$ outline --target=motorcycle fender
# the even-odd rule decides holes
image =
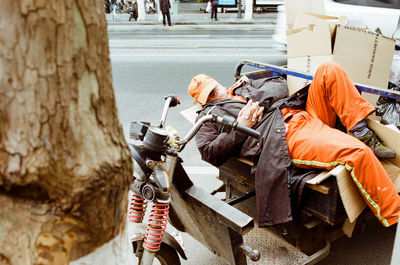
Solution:
[[[165,232],[162,242],[164,244],[166,244],[175,249],[184,260],[187,260],[187,258],[184,250],[180,243],[173,236],[167,232]],[[131,231],[135,231],[134,232],[130,238],[131,243],[132,242],[143,241],[145,236],[146,230],[146,225],[143,223],[132,223],[130,224],[131,228]]]

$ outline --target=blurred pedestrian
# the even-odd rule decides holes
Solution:
[[[105,13],[107,14],[111,13],[111,4],[109,0],[105,0],[104,3]]]
[[[128,8],[127,4],[125,4],[124,0],[120,0],[119,4],[121,13],[125,13],[128,12]]]
[[[218,4],[218,0],[210,0],[211,2],[211,20],[214,19],[216,21],[218,21],[217,16],[218,11],[217,10]]]
[[[112,4],[112,21],[113,21],[119,20],[118,11],[119,13],[118,9],[119,11],[119,6],[117,2],[114,1]]]
[[[167,17],[168,26],[171,26],[170,10],[171,6],[169,0],[160,0],[160,9],[162,13],[163,17],[163,25],[166,26],[166,19]]]
[[[131,19],[137,20],[138,14],[137,3],[136,1],[132,1],[131,5],[130,3],[129,12],[130,14],[129,21],[133,20]]]

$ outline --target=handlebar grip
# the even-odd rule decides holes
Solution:
[[[260,134],[259,132],[246,126],[240,125],[242,124],[237,124],[235,128],[239,131],[244,133],[254,138],[259,138]]]
[[[254,138],[259,138],[260,134],[259,132],[253,129],[243,125],[237,123],[237,121],[231,116],[223,116],[221,124],[226,125],[235,129],[245,134]]]
[[[180,105],[180,101],[178,97],[174,95],[171,94],[167,96],[166,95],[165,100],[169,98],[171,98],[171,100],[169,106],[170,107],[174,107],[178,105],[179,103]]]

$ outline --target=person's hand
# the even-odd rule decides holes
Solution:
[[[259,121],[261,120],[264,108],[265,107],[260,107],[258,102],[254,102],[250,99],[247,104],[243,107],[239,113],[237,118],[237,122],[240,124],[251,128],[253,126]]]

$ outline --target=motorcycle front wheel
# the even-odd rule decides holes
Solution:
[[[162,243],[159,251],[156,252],[155,257],[157,260],[154,260],[153,265],[159,264],[162,265],[181,265],[181,264],[177,251],[169,245]],[[142,263],[141,262],[141,258],[142,256],[140,254],[138,264]],[[136,244],[134,241],[132,244]],[[134,248],[135,250],[135,245]],[[157,261],[159,262],[158,264]]]

